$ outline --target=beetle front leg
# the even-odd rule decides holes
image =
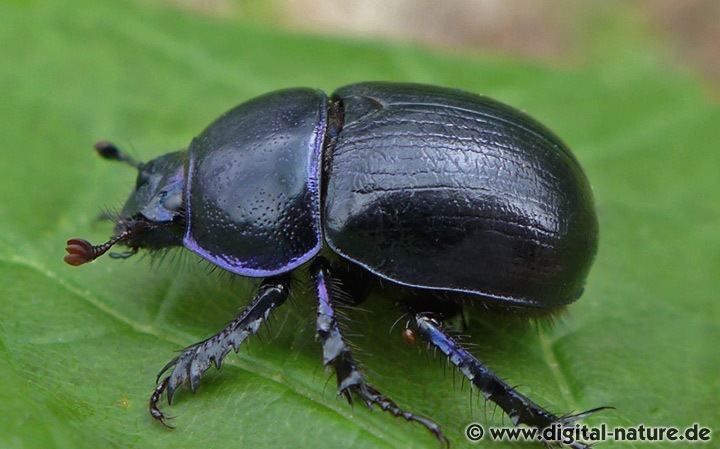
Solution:
[[[193,394],[197,391],[199,381],[203,373],[214,363],[217,369],[220,369],[224,357],[233,349],[238,352],[241,344],[249,335],[257,333],[262,323],[267,319],[274,309],[283,303],[287,299],[289,290],[289,277],[285,276],[266,279],[260,287],[257,295],[251,304],[233,321],[225,328],[210,338],[190,346],[183,350],[181,354],[166,364],[157,376],[158,384],[149,401],[149,409],[153,418],[170,427],[165,416],[158,407],[158,403],[163,393],[167,391],[168,404],[171,404],[173,395],[176,389],[188,380]],[[162,375],[172,368],[172,372],[161,381]]]
[[[332,365],[336,373],[338,388],[338,394],[344,396],[352,405],[354,393],[361,398],[370,409],[375,405],[397,417],[402,417],[406,420],[416,422],[422,425],[435,435],[443,448],[447,447],[448,443],[438,424],[431,420],[401,409],[397,404],[370,385],[366,383],[350,350],[341,333],[336,317],[332,275],[328,261],[319,256],[313,263],[310,269],[315,281],[318,299],[318,306],[316,326],[317,334],[322,343],[323,351],[323,360],[326,367]]]
[[[480,390],[484,397],[500,406],[510,418],[514,425],[522,424],[542,430],[553,425],[566,426],[593,413],[609,407],[602,407],[594,409],[575,415],[557,416],[551,413],[521,393],[501,379],[481,362],[456,342],[442,327],[439,320],[434,318],[432,314],[426,313],[419,313],[414,316],[414,324],[419,335],[446,355],[451,363],[458,368],[471,383]],[[561,445],[565,444],[574,449],[589,449],[588,445],[579,441],[573,441],[569,443],[563,443],[555,441],[544,441],[547,446],[551,443]]]

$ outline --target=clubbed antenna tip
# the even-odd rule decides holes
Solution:
[[[74,238],[67,241],[66,250],[68,254],[64,256],[64,261],[70,265],[75,266],[80,266],[97,258],[95,247],[91,243],[86,240],[78,238]]]
[[[68,254],[64,256],[64,261],[70,265],[74,266],[78,266],[92,261],[106,253],[112,246],[120,242],[125,241],[140,232],[148,226],[143,222],[137,222],[135,226],[131,227],[109,239],[108,241],[100,245],[93,245],[85,239],[77,238],[73,238],[67,241],[66,250]],[[114,258],[127,258],[137,252],[137,247],[133,247],[130,251],[118,255]]]
[[[102,158],[109,160],[114,160],[126,163],[126,164],[130,165],[139,170],[143,164],[136,161],[125,153],[121,151],[118,147],[109,141],[102,140],[97,142],[94,146],[95,149]]]

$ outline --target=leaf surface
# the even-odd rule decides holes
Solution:
[[[251,299],[256,282],[209,274],[207,266],[192,255],[178,253],[155,265],[149,257],[119,263],[106,258],[78,269],[62,264],[65,239],[79,235],[97,243],[111,234],[108,223],[95,223],[100,210],[119,208],[134,184],[132,169],[97,159],[90,148],[97,139],[111,139],[142,160],[182,148],[214,118],[237,103],[276,88],[312,85],[328,92],[347,83],[376,79],[433,83],[483,93],[525,110],[553,128],[574,150],[593,184],[601,226],[601,248],[584,295],[555,326],[534,328],[472,314],[468,341],[479,358],[538,402],[561,414],[609,404],[617,408],[586,419],[587,424],[685,426],[695,422],[720,430],[717,399],[720,394],[719,367],[720,173],[720,113],[694,78],[668,69],[654,47],[634,40],[602,50],[601,58],[585,69],[560,69],[497,58],[457,59],[403,46],[294,35],[236,21],[190,15],[161,5],[126,2],[73,0],[61,3],[37,0],[0,5],[0,39],[4,54],[0,72],[2,140],[0,190],[0,447],[18,448],[313,447],[437,447],[433,437],[422,428],[335,397],[335,381],[321,367],[321,350],[314,336],[313,296],[299,288],[291,304],[278,311],[267,330],[227,361],[221,372],[208,371],[196,396],[183,389],[166,413],[177,416],[173,432],[152,422],[146,408],[157,371],[181,348],[215,333]],[[351,314],[353,338],[372,384],[410,410],[437,420],[457,447],[463,447],[466,424],[509,425],[509,420],[478,397],[438,357],[403,344],[400,325],[390,330],[399,313],[381,292]],[[498,443],[491,447],[526,447],[518,443]]]

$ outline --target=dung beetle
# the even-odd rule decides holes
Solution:
[[[176,389],[187,381],[194,394],[203,373],[213,364],[219,369],[226,354],[238,348],[287,298],[296,268],[310,273],[317,302],[316,332],[322,344],[324,365],[335,368],[339,393],[351,402],[354,395],[366,403],[427,427],[445,447],[447,440],[434,420],[405,411],[367,382],[339,325],[336,307],[344,301],[361,302],[374,287],[389,288],[408,320],[407,339],[421,338],[444,354],[486,398],[500,406],[513,422],[541,429],[554,425],[567,425],[599,409],[575,415],[555,415],[518,392],[462,347],[443,322],[467,306],[540,316],[556,312],[580,296],[598,245],[598,226],[590,185],[575,157],[555,134],[526,114],[494,100],[458,90],[425,85],[370,82],[341,87],[330,98],[320,90],[297,88],[269,93],[235,107],[213,122],[183,151],[163,155],[147,163],[137,163],[111,143],[101,142],[95,146],[102,157],[126,162],[138,169],[137,184],[116,220],[113,238],[98,246],[81,239],[69,239],[65,261],[73,266],[91,262],[119,242],[129,249],[111,256],[125,259],[141,249],[158,250],[181,245],[215,265],[236,275],[263,279],[254,300],[233,322],[213,336],[187,348],[162,368],[148,407],[153,418],[169,425],[158,404],[165,391],[169,404]],[[575,440],[570,447],[587,448],[584,443]]]

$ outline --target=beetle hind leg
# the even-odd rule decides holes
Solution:
[[[276,307],[280,306],[287,299],[289,291],[289,277],[285,276],[266,279],[260,287],[257,295],[250,305],[221,331],[209,338],[186,348],[176,357],[164,366],[157,377],[158,384],[149,401],[149,410],[152,417],[166,426],[171,427],[166,420],[171,419],[165,416],[159,408],[158,404],[163,393],[167,392],[168,403],[171,403],[175,390],[185,382],[189,382],[191,391],[195,393],[203,373],[213,364],[219,369],[225,356],[233,349],[237,352],[246,338],[257,333],[262,323],[266,320]],[[160,380],[164,373],[171,370],[170,374]]]
[[[393,401],[368,384],[363,377],[348,345],[342,335],[336,316],[334,294],[333,279],[328,260],[318,257],[313,263],[310,269],[314,279],[318,298],[318,308],[316,326],[317,334],[322,343],[324,365],[333,367],[336,373],[338,386],[338,394],[343,396],[352,404],[354,393],[369,407],[375,406],[397,417],[401,417],[408,421],[416,422],[422,425],[435,435],[442,447],[447,447],[448,443],[438,424],[431,420],[402,409]]]
[[[541,430],[554,425],[558,427],[565,427],[591,414],[610,407],[601,407],[574,415],[558,416],[553,414],[516,390],[500,378],[464,348],[443,329],[438,318],[434,315],[429,313],[416,313],[412,321],[417,332],[422,338],[442,352],[449,360],[474,386],[478,388],[485,398],[497,404],[510,418],[514,425],[523,424]],[[569,443],[543,440],[546,445],[555,444],[561,446],[566,445],[574,449],[589,449],[589,445],[580,441],[573,441]]]

